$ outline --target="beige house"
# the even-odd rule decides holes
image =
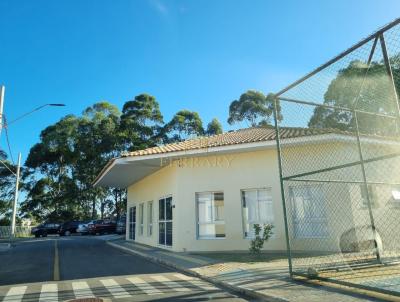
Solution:
[[[286,243],[275,133],[275,129],[258,127],[233,131],[209,137],[194,139],[124,154],[110,161],[95,181],[95,185],[128,188],[127,225],[126,239],[175,251],[221,251],[248,250],[250,239],[254,236],[253,224],[274,224],[274,235],[265,245],[265,250],[286,250]],[[331,187],[293,182],[285,191],[289,209],[288,214],[290,238],[297,250],[308,249],[315,241],[315,250],[340,250],[340,237],[352,225],[363,225],[369,222],[358,222],[359,217],[368,217],[362,190],[358,184],[347,184],[339,190]],[[343,158],[343,163],[358,160],[354,139],[345,134],[339,134],[331,131],[294,128],[281,129],[282,151],[285,159],[282,163],[284,171],[298,172],[311,171],[334,165],[337,158]],[[380,148],[382,141],[377,139],[363,139],[368,148]],[[361,176],[355,166],[345,171],[352,181]],[[336,217],[346,218],[346,223]],[[388,148],[399,148],[397,144]]]

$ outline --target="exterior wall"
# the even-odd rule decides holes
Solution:
[[[306,181],[285,181],[285,194],[289,224],[289,231],[292,251],[333,252],[340,252],[340,236],[354,225],[354,218],[352,210],[352,200],[349,190],[349,184],[345,183],[322,183]],[[359,160],[357,151],[353,145],[338,143],[327,143],[290,147],[283,147],[282,153],[283,171],[284,176],[292,176],[297,174],[315,171],[337,165],[353,162]],[[323,236],[317,236],[304,237],[295,236],[295,228],[294,219],[295,213],[294,202],[289,190],[296,188],[301,191],[306,187],[310,187],[312,191],[318,190],[324,200],[318,207],[324,206],[324,210],[326,214],[326,220],[319,225],[315,225],[316,228],[326,228],[326,234]],[[329,172],[314,174],[302,178],[304,179],[325,180],[362,181],[359,167],[353,167],[345,170],[337,170]],[[299,228],[306,228],[306,225],[299,225]]]
[[[286,250],[283,213],[278,170],[277,152],[275,148],[252,152],[223,154],[188,158],[172,162],[166,167],[134,184],[128,188],[128,208],[137,205],[137,217],[139,212],[139,204],[144,202],[144,236],[139,235],[139,219],[137,218],[136,242],[158,246],[158,201],[161,196],[172,195],[174,207],[173,212],[173,251],[222,251],[247,250],[251,240],[244,238],[241,195],[242,189],[252,189],[271,188],[274,216],[274,235],[264,246],[265,250]],[[326,224],[328,232],[326,238],[298,238],[294,237],[293,214],[293,205],[288,191],[291,186],[308,186],[314,184],[310,182],[285,181],[285,193],[288,210],[289,232],[293,251],[340,252],[340,238],[349,229],[370,224],[368,210],[362,205],[359,185],[347,183],[318,183],[325,201],[327,217]],[[352,162],[359,160],[356,144],[348,143],[327,143],[323,144],[284,147],[282,151],[284,176],[307,172]],[[195,197],[198,192],[222,191],[224,195],[225,238],[211,239],[197,239],[197,213]],[[400,206],[394,203],[391,194],[391,189],[387,185],[378,189],[379,205],[373,209],[376,218],[376,224],[385,245],[390,244],[390,249],[399,249],[393,246],[394,242],[400,242],[400,228],[397,222]],[[353,167],[331,172],[316,174],[309,177],[318,180],[363,181],[360,166]],[[389,164],[382,166],[382,162],[366,165],[367,175],[375,176],[374,181],[390,181],[400,183],[400,170],[391,168]],[[147,201],[153,201],[153,236],[147,236],[148,215]],[[369,153],[380,155],[374,146],[364,145]],[[384,171],[384,178],[378,175],[376,171]],[[388,154],[398,150],[387,150]],[[399,167],[400,162],[392,163]]]
[[[271,188],[274,216],[274,236],[264,246],[266,250],[285,250],[284,225],[280,191],[277,157],[275,149],[256,152],[236,153],[197,159],[198,164],[188,164],[178,168],[177,173],[178,191],[177,206],[175,219],[179,225],[178,229],[180,241],[174,248],[179,251],[218,251],[249,250],[250,239],[244,239],[241,194],[241,189]],[[225,238],[211,239],[197,239],[197,212],[195,198],[195,194],[210,191],[222,191],[224,195]]]
[[[158,246],[158,215],[159,205],[158,200],[162,197],[171,195],[173,199],[173,204],[175,204],[177,193],[177,169],[174,167],[164,167],[155,173],[148,176],[136,183],[128,187],[127,204],[128,209],[126,239],[129,240],[129,208],[136,205],[136,237],[135,241],[141,243],[154,246]],[[153,231],[152,236],[148,236],[148,204],[151,200],[153,203]],[[143,235],[139,235],[139,205],[144,202],[144,230]],[[179,239],[177,235],[177,224],[173,223],[173,244],[175,245]],[[175,217],[175,209],[173,209],[173,217]]]
[[[363,202],[361,191],[363,180],[361,166],[357,165],[346,168],[307,176],[303,179],[312,179],[329,182],[309,182],[285,181],[285,191],[288,208],[289,228],[291,239],[291,246],[293,250],[306,251],[316,251],[341,252],[341,242],[350,241],[355,243],[372,239],[371,223],[368,208]],[[400,226],[397,222],[400,212],[400,204],[393,200],[392,191],[395,186],[390,184],[400,183],[400,170],[394,167],[400,167],[400,159],[396,158],[365,163],[367,181],[371,182],[386,183],[381,185],[373,185],[374,204],[372,208],[376,228],[383,242],[383,250],[388,253],[400,249]],[[360,161],[357,145],[353,143],[329,143],[283,148],[283,163],[284,177],[334,166]],[[293,222],[290,217],[294,211],[290,198],[289,190],[290,186],[309,186],[316,185],[320,186],[326,204],[328,235],[324,238],[309,238],[303,239],[295,238]],[[364,160],[384,155],[398,153],[400,147],[378,144],[362,143]],[[347,183],[337,183],[328,181],[340,180]],[[359,231],[348,233],[352,228]]]
[[[249,250],[250,239],[244,239],[241,194],[241,189],[270,188],[273,198],[274,220],[274,236],[265,245],[265,250],[286,250],[282,208],[280,195],[277,159],[275,150],[260,151],[194,158],[173,162],[168,166],[134,184],[128,188],[128,210],[133,204],[137,206],[136,242],[154,246],[158,246],[158,198],[172,193],[174,206],[173,213],[173,245],[171,249],[175,251],[212,251],[235,250]],[[210,191],[224,191],[224,212],[226,237],[222,239],[197,239],[197,212],[195,198],[195,194]],[[153,233],[151,237],[147,236],[147,203],[152,199],[154,207]],[[139,206],[141,202],[145,202],[144,213],[145,232],[143,236],[139,236]],[[129,224],[127,224],[127,233],[126,238],[128,239]]]

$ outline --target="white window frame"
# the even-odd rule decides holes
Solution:
[[[218,193],[222,193],[224,200],[224,211],[225,209],[225,196],[224,191],[220,190],[216,191],[196,192],[195,195],[196,217],[196,239],[199,240],[224,240],[226,237],[226,229],[225,229],[223,237],[209,236],[201,236],[199,230],[200,232],[200,225],[224,225],[225,227],[225,219],[223,220],[215,220],[213,217],[215,216],[214,211],[215,207],[214,204],[214,200],[212,197],[211,202],[212,202],[211,209],[211,214],[212,218],[210,222],[202,222],[202,224],[199,220],[199,203],[198,196],[202,194],[209,194],[213,196],[214,194]]]
[[[153,234],[153,224],[154,218],[153,214],[154,210],[154,205],[153,201],[149,201],[147,205],[148,223],[147,232],[147,236],[151,237]]]
[[[174,226],[173,219],[174,213],[173,209],[175,208],[174,203],[174,198],[172,194],[167,194],[169,195],[165,195],[158,198],[158,206],[159,207],[161,199],[162,201],[163,199],[166,205],[166,199],[171,198],[171,208],[172,212],[171,215],[172,215],[171,219],[167,219],[166,214],[167,210],[165,206],[164,211],[164,219],[160,219],[159,216],[159,211],[160,209],[158,208],[157,213],[157,227],[158,225],[157,234],[157,244],[159,247],[166,248],[172,248],[174,244],[173,231],[173,224]],[[166,243],[167,239],[167,226],[168,222],[172,224],[172,243],[173,244],[169,245]],[[165,244],[161,244],[159,241],[160,231],[160,224],[164,224],[165,231],[164,238]]]
[[[272,187],[264,187],[262,188],[244,189],[240,190],[241,202],[242,217],[243,231],[243,238],[248,239],[254,239],[254,236],[249,235],[251,234],[246,234],[246,226],[247,224],[252,225],[257,224],[262,225],[269,224],[274,225],[275,219],[275,211],[273,199],[272,194]],[[246,219],[244,212],[245,197],[244,193],[247,192],[253,192],[255,191],[257,195],[257,211],[258,221],[255,223],[249,223]],[[260,207],[259,191],[267,191],[270,198],[270,202],[272,214],[272,219],[263,221],[261,221],[259,217]],[[273,233],[272,238],[276,238],[275,233]],[[246,208],[248,208],[247,203],[246,201]]]
[[[144,232],[144,203],[140,203],[139,206],[139,235],[143,236]]]

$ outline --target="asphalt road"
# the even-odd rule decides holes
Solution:
[[[105,241],[94,237],[51,237],[17,242],[14,248],[0,252],[0,301],[65,301],[76,298],[99,297],[103,298],[107,301],[118,299],[118,301],[203,301],[213,299],[224,301],[250,301],[193,277],[187,276],[160,265],[152,263],[145,259],[119,250],[107,245]]]

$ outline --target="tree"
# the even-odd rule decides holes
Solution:
[[[339,71],[335,79],[333,79],[324,95],[324,104],[327,105],[352,109],[357,109],[364,112],[384,114],[396,116],[397,106],[392,84],[388,75],[384,62],[372,62],[369,68],[365,63],[358,61],[353,61],[345,68]],[[315,108],[313,115],[308,123],[309,127],[324,128],[330,128],[349,131],[355,131],[356,127],[355,122],[355,116],[351,111],[329,108],[320,106]],[[360,132],[371,134],[383,134],[393,132],[395,125],[393,119],[381,117],[359,112],[357,116]],[[400,70],[400,61],[392,59],[391,62],[398,62],[392,65],[392,69],[395,74],[399,74]],[[399,79],[395,82],[398,94],[400,90]]]
[[[147,94],[140,94],[132,100],[127,102],[123,105],[120,128],[120,136],[124,144],[126,150],[131,150],[131,151],[145,148],[156,145],[156,143],[160,141],[161,135],[161,130],[164,123],[163,121],[163,117],[159,108],[159,105],[155,97]]]
[[[93,187],[92,183],[102,168],[109,160],[117,155],[121,149],[121,143],[119,139],[120,112],[117,107],[107,102],[100,102],[88,108],[83,112],[83,116],[79,120],[75,141],[78,154],[77,160],[73,175],[79,189],[81,202],[91,203],[91,216],[94,220],[97,216],[97,205],[108,200],[109,190],[99,187]]]
[[[76,187],[72,178],[72,168],[77,159],[77,150],[75,144],[77,117],[68,115],[55,124],[48,127],[41,132],[40,141],[32,147],[25,163],[26,170],[23,174],[23,178],[26,183],[25,188],[28,192],[26,200],[21,205],[22,212],[32,214],[36,219],[40,220],[49,217],[56,217],[61,218],[63,212],[68,211],[76,212],[77,202],[78,200]]]
[[[221,124],[217,118],[213,118],[212,120],[207,126],[206,134],[208,135],[212,135],[221,134],[223,133],[222,125]]]
[[[179,110],[174,116],[170,122],[166,125],[165,129],[165,133],[168,133],[170,136],[169,141],[182,141],[191,137],[196,136],[204,135],[204,131],[202,121],[198,113],[193,111],[185,110]]]
[[[12,202],[14,197],[15,179],[15,175],[10,171],[16,171],[16,167],[11,163],[7,160],[7,156],[4,151],[0,150],[0,159],[3,163],[0,163],[0,225],[10,225],[11,210]]]
[[[240,96],[239,100],[235,100],[230,104],[229,109],[229,114],[228,123],[231,125],[235,123],[246,121],[253,127],[260,125],[270,125],[270,120],[273,113],[273,109],[274,103],[272,94],[266,96],[261,92],[256,91],[252,90],[249,90]]]

